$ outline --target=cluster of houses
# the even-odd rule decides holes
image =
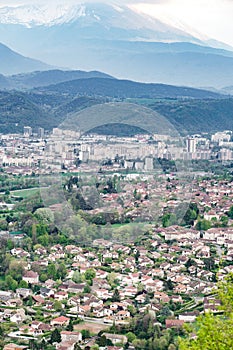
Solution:
[[[24,268],[22,279],[28,286],[14,290],[0,291],[0,322],[10,321],[14,326],[8,336],[9,341],[4,350],[27,349],[12,342],[16,339],[41,339],[58,327],[61,331],[61,341],[56,346],[58,350],[73,350],[76,343],[85,346],[82,335],[75,326],[73,331],[67,329],[71,321],[81,320],[85,323],[89,320],[103,325],[128,324],[133,317],[150,312],[155,318],[159,318],[165,305],[170,309],[170,315],[159,326],[169,328],[182,327],[185,322],[194,322],[200,312],[219,312],[220,301],[210,294],[216,289],[216,281],[223,280],[228,273],[233,272],[233,231],[232,220],[228,219],[227,224],[223,225],[222,218],[226,217],[232,205],[233,189],[228,181],[193,180],[192,185],[192,202],[198,203],[199,217],[210,222],[212,227],[204,231],[195,229],[196,221],[192,228],[175,225],[164,227],[151,224],[152,230],[135,242],[119,243],[104,239],[95,239],[89,248],[76,244],[63,245],[59,244],[47,247],[37,245],[33,253],[23,249],[20,245],[10,250],[11,258],[23,264]],[[121,213],[126,208],[130,208],[129,217],[132,220],[142,217],[151,220],[154,214],[163,215],[167,209],[173,207],[180,203],[179,198],[183,189],[174,177],[166,181],[154,180],[148,181],[125,181],[123,193],[105,193],[101,198],[110,211],[111,208]],[[51,264],[65,264],[67,274],[59,282],[51,277],[44,281],[42,277]],[[125,338],[120,341],[117,334],[115,343],[106,349],[122,349],[117,343],[125,343]],[[88,212],[94,214],[104,209],[99,208]],[[92,271],[91,283],[85,276]],[[118,202],[121,196],[123,203]],[[155,204],[160,203],[159,208]],[[95,338],[90,339],[93,343]]]
[[[61,331],[62,341],[57,345],[57,349],[73,349],[74,342],[82,343],[82,335],[78,332],[65,330],[71,319],[94,319],[99,323],[111,325],[115,323],[124,324],[129,322],[131,318],[135,316],[135,312],[141,314],[150,311],[156,317],[164,306],[171,303],[180,305],[181,311],[167,318],[164,327],[169,328],[182,326],[184,322],[194,322],[199,312],[194,308],[201,303],[203,311],[218,311],[219,300],[203,297],[215,289],[216,285],[215,281],[216,275],[215,271],[207,268],[206,261],[213,259],[215,266],[219,266],[216,278],[223,279],[233,269],[229,264],[221,265],[219,260],[228,262],[232,254],[233,228],[212,228],[206,231],[203,238],[197,230],[176,226],[165,228],[155,228],[151,237],[147,238],[146,245],[139,245],[115,243],[104,239],[96,239],[90,249],[75,245],[55,245],[49,248],[38,247],[33,254],[33,261],[30,253],[19,247],[11,250],[12,257],[18,261],[24,261],[25,270],[22,279],[28,284],[28,288],[17,288],[16,292],[8,291],[0,291],[0,306],[4,307],[0,313],[0,322],[8,320],[17,326],[17,332],[11,332],[8,336],[25,338],[25,335],[34,338],[41,337],[59,327]],[[45,271],[49,264],[63,262],[67,267],[67,276],[59,283],[51,278],[42,283],[40,279],[40,271]],[[85,273],[90,269],[95,272],[90,290],[86,291]],[[213,246],[223,248],[227,248],[221,256],[211,254]],[[35,312],[30,312],[35,308],[41,310],[44,320],[38,319]],[[185,307],[187,294],[193,302],[191,310]],[[73,279],[77,271],[81,277],[81,281],[76,283]],[[56,310],[56,302],[60,302],[62,310]],[[38,285],[37,292],[33,292],[34,285]],[[72,263],[67,264],[67,256]],[[7,345],[6,349],[15,349]],[[172,287],[168,288],[168,280]]]

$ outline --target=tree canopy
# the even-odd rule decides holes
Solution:
[[[220,313],[222,310],[222,313],[218,315],[214,315],[213,313],[207,313],[198,318],[197,324],[195,326],[197,330],[195,336],[191,336],[191,334],[195,333],[195,329],[191,327],[189,330],[190,336],[186,339],[180,339],[179,346],[179,350],[228,350],[233,349],[233,274],[229,274],[225,281],[220,283],[218,289],[217,294],[221,301]]]

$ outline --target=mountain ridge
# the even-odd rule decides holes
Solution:
[[[209,44],[209,40],[201,39],[166,23],[146,15],[133,11],[130,7],[99,3],[79,5],[71,11],[68,6],[56,7],[54,3],[49,3],[45,8],[28,6],[11,8],[0,8],[0,41],[29,57],[35,57],[53,66],[77,70],[91,71],[96,70],[105,72],[120,79],[127,79],[137,81],[161,83],[173,85],[182,85],[200,88],[207,86],[217,89],[233,85],[233,51],[213,48]],[[43,24],[45,13],[51,25]],[[16,18],[20,14],[24,20],[23,24]],[[11,11],[18,11],[17,16],[11,13],[13,17],[9,18]],[[57,7],[57,14],[53,12]]]
[[[116,100],[106,98],[82,96],[74,98],[66,94],[39,92],[0,91],[0,133],[22,133],[25,125],[31,126],[35,130],[40,127],[50,130],[54,127],[59,127],[64,120],[86,108]],[[233,129],[233,98],[227,98],[223,99],[204,99],[200,100],[196,99],[167,99],[121,100],[124,102],[137,103],[153,110],[165,117],[182,135],[194,134],[204,132],[213,132]],[[106,131],[106,127],[98,130]],[[112,131],[114,134],[114,127]]]
[[[100,97],[105,96],[113,98],[199,98],[197,99],[206,98],[226,98],[226,96],[210,91],[209,91],[187,87],[176,86],[164,84],[148,83],[143,83],[127,80],[96,78],[89,78],[87,79],[78,79],[56,84],[53,84],[46,87],[39,88],[35,91],[41,91],[57,93],[68,94],[72,96],[80,95],[93,96],[98,96]]]
[[[1,59],[0,73],[6,75],[14,74],[24,72],[30,72],[36,70],[47,70],[52,68],[52,66],[38,60],[32,59],[28,57],[26,57],[14,51],[7,46],[1,43],[0,44],[0,61]]]
[[[114,79],[114,77],[104,73],[97,71],[89,71],[89,72],[78,70],[70,70],[52,69],[54,70],[38,71],[22,74],[13,75],[6,78],[10,86],[17,89],[29,89],[37,87],[46,86],[63,82],[70,81],[78,79],[84,79],[96,77],[112,79]],[[0,88],[1,86],[1,80],[0,82]]]

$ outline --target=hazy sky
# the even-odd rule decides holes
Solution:
[[[156,0],[151,2],[151,4],[136,5],[139,9],[145,12],[165,19],[171,23],[177,23],[182,29],[182,24],[187,24],[195,30],[215,39],[225,42],[233,46],[233,0],[167,0],[161,1],[156,4]]]
[[[144,2],[141,0],[107,0],[90,0],[87,2],[102,2],[120,4],[130,4],[139,10],[159,18],[170,24],[175,24],[181,28],[188,26],[196,31],[204,34],[210,37],[227,43],[233,46],[233,0],[150,0],[145,0]],[[75,4],[86,1],[74,0],[0,0],[0,7],[2,6],[19,5],[23,3],[33,4],[32,3],[40,4],[44,3],[55,4],[63,3],[68,4]]]

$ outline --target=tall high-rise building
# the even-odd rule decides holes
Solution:
[[[187,144],[187,151],[190,153],[195,153],[196,151],[196,146],[197,140],[194,138],[188,138],[187,141],[186,146]]]
[[[145,169],[146,171],[150,171],[153,170],[154,167],[153,162],[153,158],[151,157],[146,157],[145,160]]]
[[[43,138],[44,138],[45,133],[44,128],[40,127],[38,129],[38,137],[42,139]]]
[[[26,137],[30,137],[32,134],[32,128],[29,126],[24,126],[24,136]]]

